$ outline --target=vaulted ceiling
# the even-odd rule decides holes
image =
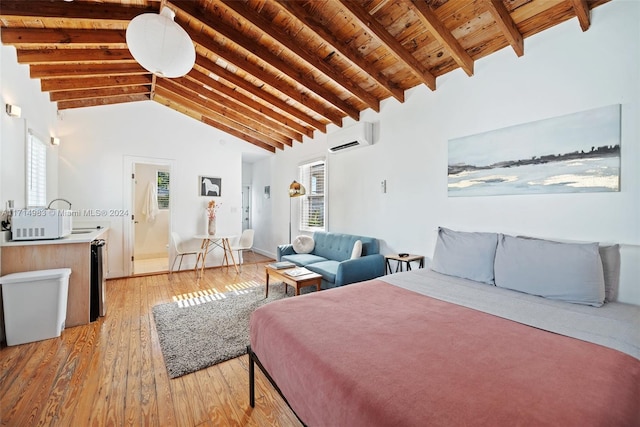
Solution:
[[[26,1],[0,0],[1,43],[16,46],[18,63],[29,65],[31,78],[40,79],[41,87],[60,110],[130,102],[157,102],[271,152],[302,142],[304,136],[312,137],[316,131],[325,132],[329,123],[341,126],[346,116],[358,121],[362,111],[368,108],[379,112],[381,100],[392,97],[403,103],[406,90],[422,84],[437,91],[437,78],[460,67],[469,77],[473,75],[475,61],[506,47],[519,57],[525,54],[523,39],[572,18],[585,32],[590,26],[590,10],[609,0],[211,0],[126,0]],[[196,65],[186,76],[172,79],[153,75],[138,64],[128,50],[125,35],[128,22],[139,14],[160,11],[161,7],[168,7],[176,13],[175,21],[188,32],[196,48]]]

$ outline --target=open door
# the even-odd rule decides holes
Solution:
[[[133,165],[132,184],[132,193],[133,213],[131,229],[132,237],[132,275],[167,272],[169,268],[170,203],[170,188],[171,170],[170,166],[165,164],[145,163],[140,162]]]
[[[251,191],[250,186],[242,186],[242,212],[243,216],[242,225],[242,230],[249,229],[251,228],[251,219],[250,215],[251,209],[250,210],[251,198]]]

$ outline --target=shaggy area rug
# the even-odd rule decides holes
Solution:
[[[249,319],[252,312],[266,303],[294,295],[293,289],[289,289],[285,296],[283,283],[270,284],[269,297],[265,298],[264,285],[185,301],[167,303],[155,306],[152,309],[161,348],[167,369],[170,378],[176,378],[230,359],[246,354],[246,347],[249,343]]]

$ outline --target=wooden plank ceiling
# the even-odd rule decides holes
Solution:
[[[435,91],[438,77],[460,67],[468,76],[473,76],[475,60],[507,47],[520,57],[525,53],[523,39],[572,18],[585,32],[590,26],[589,10],[609,0],[412,0],[128,0],[24,1],[1,0],[0,5],[1,40],[3,44],[15,46],[19,63],[29,65],[31,78],[40,79],[42,91],[47,91],[59,110],[140,101],[155,101],[271,152],[290,146],[317,131],[324,132],[330,122],[341,127],[345,116],[359,120],[360,112],[368,108],[379,111],[381,100],[392,97],[403,103],[405,90],[422,84]],[[196,65],[185,77],[171,79],[154,76],[138,65],[127,48],[125,33],[129,21],[141,13],[157,12],[166,5],[176,13],[175,21],[188,32],[196,48]]]

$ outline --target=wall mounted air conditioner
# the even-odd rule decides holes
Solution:
[[[330,147],[328,151],[331,153],[336,153],[359,147],[371,145],[373,142],[373,123],[367,122],[359,122],[354,125],[337,131],[328,135],[328,140]]]

